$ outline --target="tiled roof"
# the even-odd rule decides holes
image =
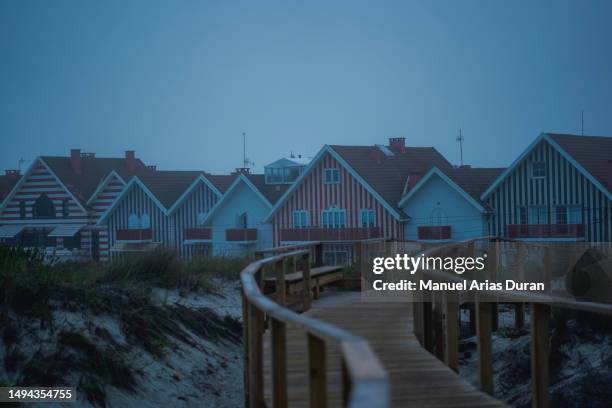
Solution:
[[[5,197],[10,193],[13,188],[21,178],[23,176],[15,174],[15,175],[10,174],[8,175],[0,175],[0,202],[1,204]]]
[[[583,136],[577,135],[548,133],[551,139],[555,142],[597,180],[612,193],[612,137],[590,136]]]
[[[393,149],[393,155],[389,156],[384,154],[378,146],[345,146],[334,145],[329,146],[342,157],[392,208],[402,213],[398,207],[408,176],[419,177],[435,166],[443,170],[451,169],[452,165],[433,147],[406,147],[403,153]]]
[[[288,188],[289,188],[290,184],[265,184],[265,175],[261,174],[246,174],[248,178],[253,184],[272,205],[276,203]]]
[[[84,204],[96,190],[99,185],[108,175],[113,170],[117,172],[126,182],[137,172],[146,172],[147,168],[141,160],[135,158],[135,172],[129,170],[126,165],[126,159],[122,158],[111,158],[81,157],[80,162],[81,170],[78,174],[72,166],[70,157],[46,156],[40,158],[46,163],[65,186],[70,190],[72,194]]]
[[[506,168],[483,168],[461,167],[449,169],[443,170],[446,175],[458,185],[468,194],[480,203],[480,196],[497,178]]]
[[[169,209],[176,201],[193,183],[199,176],[205,173],[201,171],[162,171],[158,170],[143,173],[138,175],[138,179],[144,184],[166,209]]]
[[[235,174],[227,175],[219,175],[203,174],[222,194],[226,191],[233,182],[237,176]]]

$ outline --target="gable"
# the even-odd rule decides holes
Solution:
[[[261,222],[265,217],[270,209],[269,203],[265,201],[261,195],[243,180],[234,185],[226,194],[211,213],[205,222],[209,225],[232,226],[235,222],[236,216],[243,213],[247,212],[249,222]]]
[[[340,169],[341,180],[345,178],[353,183],[357,183],[360,190],[365,190],[368,196],[375,200],[394,218],[398,220],[402,218],[399,212],[387,202],[336,152],[331,147],[326,145],[319,152],[306,169],[277,202],[267,216],[264,222],[270,221],[279,210],[285,205],[288,200],[293,200],[300,199],[294,194],[311,197],[327,198],[328,194],[332,194],[344,196],[343,191],[338,189],[332,185],[326,185],[322,180],[324,168],[331,166]],[[341,182],[338,186],[344,186],[345,184]],[[311,188],[316,185],[318,188]],[[358,187],[353,187],[354,191]],[[308,180],[308,186],[305,185]]]
[[[51,199],[55,207],[57,219],[83,218],[84,214],[82,206],[51,171],[42,160],[36,159],[18,183],[13,188],[2,204],[0,216],[0,221],[33,221],[32,206],[36,199],[44,193]],[[26,208],[26,219],[20,218],[20,202],[25,202]],[[69,213],[68,217],[63,217],[62,210],[64,201],[67,204]]]
[[[126,184],[116,173],[112,172],[100,185],[88,203],[95,218],[100,216],[110,207],[120,194],[126,185]]]
[[[194,226],[198,225],[198,214],[203,213],[209,213],[217,201],[218,197],[217,193],[211,189],[208,185],[201,181],[192,189],[191,189],[185,197],[181,200],[179,205],[169,211],[175,217],[182,220],[184,224]]]

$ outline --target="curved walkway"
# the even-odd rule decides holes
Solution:
[[[392,405],[396,407],[504,407],[503,403],[478,390],[421,347],[413,333],[412,311],[410,303],[370,303],[360,302],[360,293],[338,292],[328,292],[313,304],[313,308],[307,312],[308,315],[328,322],[359,335],[368,340],[390,376]],[[288,384],[289,407],[309,407],[308,394],[308,377],[306,336],[299,328],[287,326]],[[329,406],[341,406],[341,389],[342,379],[338,347],[332,347],[327,349],[329,370],[327,382],[330,396]],[[270,375],[270,360],[269,333],[267,333],[264,344],[265,384],[271,384]],[[270,399],[272,389],[265,389],[268,406],[272,406]]]

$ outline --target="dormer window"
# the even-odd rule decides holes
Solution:
[[[326,168],[324,171],[324,180],[325,184],[338,184],[340,180],[339,173],[339,169],[337,168]]]
[[[536,161],[532,163],[531,168],[531,174],[532,178],[541,179],[539,178],[544,178],[546,175],[546,167],[545,162],[541,161]]]

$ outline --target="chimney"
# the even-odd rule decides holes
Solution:
[[[147,165],[147,169],[148,169],[152,171],[156,171],[157,167],[156,165]]]
[[[81,158],[80,149],[71,149],[70,154],[70,159],[73,170],[75,173],[80,174],[81,172]]]
[[[16,177],[21,175],[19,174],[21,174],[19,169],[9,169],[5,170],[5,175],[8,176],[12,176]]]
[[[125,151],[125,156],[126,166],[127,168],[130,172],[134,172],[136,170],[136,166],[135,151],[133,150],[127,150],[129,151]]]
[[[405,138],[403,137],[398,137],[394,138],[389,138],[389,146],[394,152],[399,153],[405,153],[406,149],[405,142]]]
[[[382,160],[382,153],[380,149],[376,146],[374,148],[370,149],[370,155],[372,159],[377,163],[375,164],[381,164]]]
[[[250,174],[250,168],[244,167],[242,168],[236,168],[236,174]]]

